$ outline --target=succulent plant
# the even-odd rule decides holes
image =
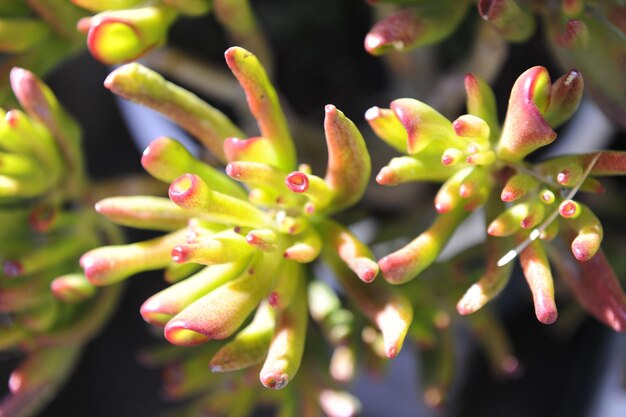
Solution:
[[[576,68],[585,75],[590,93],[606,114],[623,127],[626,108],[624,79],[622,75],[625,70],[622,58],[626,52],[626,27],[625,23],[626,7],[622,1],[615,0],[540,2],[525,0],[477,0],[476,7],[483,22],[501,35],[505,40],[518,43],[528,40],[536,32],[537,20],[541,20],[546,27],[547,41],[552,47],[553,52],[564,68]],[[396,9],[375,24],[365,38],[365,50],[374,55],[384,54],[393,50],[406,51],[416,47],[439,42],[452,34],[459,26],[469,10],[470,1],[389,0],[383,1],[372,0],[372,4],[385,3],[397,5]]]
[[[175,140],[164,136],[153,141],[143,154],[142,165],[155,178],[169,183],[169,197],[111,197],[98,202],[95,210],[122,225],[169,232],[149,241],[117,246],[107,246],[87,252],[80,261],[90,282],[99,286],[118,282],[140,271],[166,268],[165,279],[174,284],[149,298],[140,309],[145,321],[164,328],[167,340],[176,345],[190,346],[233,337],[210,361],[213,372],[241,369],[263,363],[259,373],[262,384],[270,388],[284,388],[294,377],[302,361],[307,331],[307,308],[330,334],[335,327],[350,324],[335,292],[318,281],[307,266],[320,257],[331,267],[347,296],[382,333],[385,355],[394,358],[399,352],[411,321],[412,309],[406,298],[382,282],[373,282],[379,269],[369,249],[352,232],[329,216],[358,202],[369,180],[370,159],[362,137],[355,125],[332,105],[326,106],[324,127],[329,157],[325,177],[315,176],[308,165],[297,165],[296,150],[274,89],[256,56],[235,46],[225,53],[227,64],[244,89],[251,112],[257,120],[261,135],[246,139],[243,133],[221,112],[139,64],[127,64],[111,73],[104,84],[116,94],[158,109],[197,136],[216,157],[227,164],[225,175],[191,155]],[[334,336],[328,338],[345,351],[345,337]],[[239,330],[255,310],[255,318],[244,329]]]
[[[20,68],[11,70],[11,86],[23,109],[1,110],[3,118],[0,123],[0,216],[3,226],[0,232],[0,261],[2,265],[0,272],[0,349],[20,358],[20,362],[9,378],[9,393],[0,403],[0,415],[14,416],[31,415],[44,406],[62,385],[73,369],[85,344],[100,330],[115,307],[120,290],[119,285],[99,291],[87,281],[78,264],[80,255],[91,248],[118,238],[116,232],[97,218],[85,204],[87,181],[82,162],[80,128],[62,107],[48,87],[32,73]]]
[[[301,119],[291,131],[271,81],[270,52],[248,0],[1,0],[0,11],[0,105],[11,110],[0,113],[0,352],[19,363],[9,378],[9,394],[0,400],[0,416],[25,417],[36,414],[69,377],[83,350],[116,308],[123,280],[147,270],[164,270],[166,288],[145,300],[139,312],[149,324],[162,328],[167,342],[141,354],[143,364],[162,368],[165,397],[187,402],[169,416],[245,416],[269,406],[276,416],[354,416],[362,407],[347,386],[360,368],[379,375],[405,345],[419,356],[424,402],[431,407],[442,406],[454,381],[459,337],[474,336],[497,375],[517,374],[520,365],[492,304],[511,278],[516,257],[531,291],[537,320],[550,325],[563,310],[563,294],[555,290],[553,274],[563,281],[583,308],[617,332],[626,326],[626,297],[601,247],[604,232],[594,204],[604,189],[599,177],[626,173],[626,151],[601,151],[543,159],[539,151],[557,139],[556,129],[573,115],[581,99],[584,73],[587,90],[615,121],[625,127],[626,101],[626,8],[622,0],[569,0],[545,2],[526,0],[367,0],[388,15],[375,24],[365,39],[365,49],[374,56],[439,43],[455,34],[477,31],[468,59],[444,72],[429,62],[420,85],[431,90],[429,105],[411,98],[395,99],[388,108],[371,108],[364,117],[379,137],[402,154],[381,169],[375,180],[386,186],[418,181],[442,183],[434,199],[435,219],[428,229],[400,249],[398,240],[368,248],[357,229],[347,227],[368,185],[372,162],[359,128],[332,104],[325,107],[324,132],[329,155],[325,175],[314,175],[315,155],[298,158],[292,137],[311,134]],[[255,51],[259,58],[239,46],[226,50],[226,63],[243,89],[260,134],[251,137],[219,110],[138,63],[116,68],[104,83],[113,93],[161,112],[195,137],[211,155],[195,156],[172,137],[157,137],[143,153],[141,164],[162,185],[135,191],[93,183],[85,173],[80,128],[36,74],[45,74],[70,55],[85,49],[107,66],[133,61],[166,43],[172,25],[214,12],[229,41]],[[532,67],[514,84],[503,125],[499,123],[493,91],[479,75],[466,75],[467,113],[452,122],[443,116],[458,106],[461,78],[468,69],[492,80],[504,59],[506,42],[525,42],[535,35],[540,24],[555,57],[570,71],[552,83],[545,67]],[[232,105],[237,98],[215,70],[171,49],[141,62]],[[484,243],[441,260],[444,247],[472,211],[485,219]],[[392,88],[408,89],[401,75],[412,73],[412,61],[435,56],[428,51],[414,56],[391,54]],[[123,245],[120,230],[108,222],[149,231],[155,238]],[[474,4],[482,23],[469,22]],[[381,246],[392,252],[375,260]]]
[[[544,67],[533,67],[522,74],[513,85],[506,116],[502,128],[498,123],[493,92],[484,81],[469,73],[465,79],[468,113],[451,122],[427,105],[415,99],[399,99],[392,102],[389,109],[371,108],[365,117],[380,138],[406,155],[392,159],[377,175],[377,183],[390,186],[411,181],[427,181],[444,182],[434,199],[437,218],[429,228],[407,245],[378,260],[384,279],[393,284],[401,284],[413,279],[432,264],[457,227],[469,213],[483,206],[487,226],[486,249],[486,268],[483,277],[471,286],[456,305],[460,314],[471,314],[499,294],[509,280],[513,258],[518,257],[533,297],[538,320],[549,325],[557,319],[552,272],[548,260],[549,255],[560,266],[563,278],[583,306],[598,319],[619,332],[625,327],[626,298],[600,248],[603,232],[600,221],[586,205],[574,199],[579,191],[600,192],[604,189],[596,176],[623,175],[626,169],[626,153],[617,151],[601,151],[589,154],[561,156],[531,163],[526,157],[534,151],[553,142],[558,137],[553,128],[562,123],[576,110],[583,90],[582,75],[573,69],[553,83]],[[569,242],[574,259],[565,257],[557,243],[548,252],[546,248],[552,240]]]

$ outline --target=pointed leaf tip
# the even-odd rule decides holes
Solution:
[[[535,150],[551,143],[556,139],[557,135],[549,125],[543,115],[549,103],[550,91],[550,76],[544,67],[536,66],[529,69],[519,76],[511,91],[507,113],[497,151],[500,158],[513,162],[518,162]]]
[[[279,169],[289,172],[294,169],[296,164],[295,148],[288,125],[280,104],[279,98],[266,72],[261,63],[254,54],[240,47],[231,47],[225,53],[226,63],[239,82],[246,95],[248,106],[256,120],[262,135],[267,140],[276,156],[275,161]]]
[[[326,173],[324,180],[331,192],[332,197],[330,208],[335,211],[348,207],[356,203],[362,196],[368,184],[371,171],[371,160],[361,133],[352,121],[333,105],[329,104],[325,108],[324,128],[328,152],[328,161]]]

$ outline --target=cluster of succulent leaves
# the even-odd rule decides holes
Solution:
[[[55,393],[71,372],[83,347],[102,326],[114,308],[120,291],[116,286],[99,291],[88,282],[77,261],[85,251],[114,239],[115,232],[107,229],[84,201],[87,184],[83,169],[80,128],[61,106],[47,86],[33,74],[20,68],[13,68],[10,76],[13,90],[23,109],[1,110],[0,133],[0,261],[0,351],[20,361],[9,380],[9,393],[0,403],[0,415],[29,415],[36,412]]]
[[[545,67],[533,67],[520,76],[513,87],[503,127],[499,125],[493,93],[486,83],[470,73],[465,80],[469,113],[451,122],[426,104],[413,99],[399,99],[392,102],[389,109],[371,108],[365,117],[380,138],[408,155],[392,159],[377,175],[377,182],[384,185],[394,185],[411,181],[443,181],[434,201],[438,215],[431,227],[404,247],[380,259],[379,264],[385,280],[393,284],[401,284],[412,279],[434,262],[452,234],[469,213],[484,205],[487,228],[485,273],[464,295],[456,306],[459,313],[468,315],[478,310],[504,288],[511,274],[511,261],[518,256],[526,279],[532,292],[538,320],[549,325],[557,319],[552,273],[548,259],[549,255],[581,304],[601,321],[618,331],[624,331],[626,312],[626,297],[600,249],[603,233],[600,221],[587,206],[573,199],[577,191],[602,192],[604,188],[595,176],[624,175],[626,153],[614,151],[556,157],[533,163],[524,159],[534,151],[553,142],[557,136],[553,128],[567,120],[577,107],[582,94],[583,82],[581,74],[572,70],[552,84]],[[569,243],[574,259],[563,255],[563,243],[552,245],[548,251],[545,244],[555,239]]]
[[[626,80],[623,75],[626,70],[623,57],[626,52],[626,6],[621,0],[563,0],[555,2],[523,0],[369,0],[371,4],[386,3],[397,7],[373,26],[365,39],[365,50],[374,55],[384,54],[394,50],[406,51],[421,46],[437,43],[452,35],[461,24],[474,3],[482,21],[508,41],[517,43],[527,41],[537,30],[537,19],[545,25],[546,39],[554,55],[565,68],[575,68],[585,74],[588,90],[606,113],[623,128],[626,111]]]
[[[554,128],[567,120],[577,108],[584,88],[581,74],[572,70],[553,83],[544,67],[533,67],[520,76],[513,87],[504,124],[499,125],[493,93],[486,83],[470,73],[466,78],[469,113],[452,122],[427,105],[415,99],[395,99],[388,110],[374,107],[364,116],[378,137],[406,155],[392,159],[375,178],[387,186],[413,181],[444,182],[434,200],[438,214],[432,226],[409,244],[375,262],[369,249],[348,229],[328,217],[358,202],[367,184],[371,163],[363,140],[355,125],[332,105],[326,107],[325,129],[329,158],[325,178],[315,176],[307,165],[296,166],[295,149],[275,92],[255,55],[236,47],[226,51],[226,61],[243,88],[262,135],[248,138],[222,113],[138,63],[119,67],[104,82],[115,94],[160,110],[194,135],[226,165],[227,176],[197,159],[172,138],[160,137],[145,150],[141,164],[154,177],[169,184],[169,198],[144,196],[107,198],[96,204],[96,210],[121,225],[164,231],[169,234],[145,242],[94,249],[83,256],[80,262],[93,285],[109,285],[144,270],[166,268],[165,279],[173,285],[146,300],[140,311],[147,322],[164,327],[166,340],[185,347],[214,341],[198,349],[156,351],[146,356],[148,363],[166,365],[166,392],[177,399],[203,393],[186,412],[226,413],[235,409],[244,414],[258,402],[275,404],[282,416],[323,411],[332,416],[338,403],[358,409],[356,401],[345,392],[325,389],[327,382],[348,383],[359,360],[367,368],[380,371],[382,357],[395,358],[406,337],[425,353],[425,402],[435,406],[443,400],[453,378],[454,344],[451,330],[456,311],[464,315],[476,312],[503,290],[512,272],[512,260],[518,256],[533,296],[537,318],[548,325],[558,318],[549,258],[583,307],[617,332],[625,329],[626,297],[600,248],[603,232],[599,220],[584,203],[574,200],[578,191],[603,192],[598,176],[625,174],[625,153],[613,151],[556,157],[533,163],[526,157],[557,138]],[[487,226],[484,274],[473,284],[464,253],[447,263],[434,264],[441,251],[464,218],[482,206]],[[466,322],[481,339],[496,372],[515,373],[518,364],[496,318],[483,309]],[[196,364],[208,362],[213,372],[241,371],[232,381],[232,394],[217,402],[219,380]],[[259,393],[253,389],[256,373],[267,388],[284,388],[300,368],[307,385],[293,383],[280,393]],[[331,280],[306,266],[320,257],[333,272]],[[386,282],[404,285],[401,292],[375,278],[379,267]],[[319,363],[330,358],[329,374],[321,374]],[[320,346],[320,333],[330,343],[331,351]],[[307,307],[316,326],[307,326]],[[342,298],[357,310],[344,308]],[[236,401],[243,392],[250,401]]]
[[[364,115],[377,136],[405,155],[391,160],[375,179],[387,186],[413,181],[443,182],[435,198],[436,219],[430,228],[404,247],[376,261],[369,248],[345,226],[330,217],[356,204],[364,193],[371,172],[370,159],[359,129],[333,105],[325,107],[324,130],[329,154],[325,177],[315,176],[308,165],[298,163],[292,138],[275,91],[255,55],[236,47],[226,51],[226,62],[242,86],[261,135],[250,138],[220,111],[138,63],[117,68],[104,83],[114,93],[164,113],[197,138],[226,168],[226,175],[194,156],[173,138],[159,137],[145,150],[141,163],[151,176],[169,185],[169,196],[110,197],[96,203],[96,211],[120,225],[166,233],[150,240],[124,245],[100,246],[116,242],[115,231],[85,209],[85,184],[78,129],[47,88],[28,71],[13,70],[13,90],[25,111],[9,110],[0,131],[0,215],[2,222],[0,293],[0,347],[27,355],[10,380],[11,395],[0,404],[0,413],[35,411],[67,376],[83,346],[109,315],[120,290],[117,285],[98,291],[93,287],[113,285],[141,271],[163,269],[167,288],[147,299],[140,310],[145,321],[164,328],[165,338],[175,346],[161,346],[142,355],[146,364],[163,367],[166,393],[172,399],[192,399],[188,407],[171,415],[247,415],[259,404],[270,404],[279,416],[355,415],[361,406],[341,385],[350,382],[359,366],[380,373],[387,359],[397,356],[406,338],[423,352],[425,400],[430,405],[440,405],[453,379],[454,323],[461,318],[479,338],[496,372],[514,373],[518,365],[497,319],[483,306],[500,293],[510,278],[514,258],[518,256],[541,322],[552,323],[557,317],[551,264],[586,310],[617,331],[625,330],[626,298],[600,247],[603,230],[599,220],[586,205],[574,199],[579,191],[602,192],[597,176],[625,174],[626,156],[623,152],[599,152],[531,162],[525,157],[556,139],[554,128],[566,121],[577,108],[583,90],[582,73],[572,70],[552,84],[545,68],[535,66],[521,75],[513,88],[503,126],[499,124],[493,93],[484,81],[471,74],[465,78],[468,113],[452,122],[424,103],[411,99],[395,99],[388,110],[374,107]],[[257,28],[247,0],[70,0],[7,0],[0,5],[0,51],[9,54],[2,66],[22,65],[42,73],[84,45],[84,32],[91,55],[108,65],[130,61],[165,43],[169,29],[178,16],[198,16],[213,10],[233,39],[254,46]],[[548,2],[494,0],[477,2],[480,16],[507,40],[520,43],[535,32],[535,13],[546,22],[549,41],[562,62],[581,69],[598,98],[619,116],[626,107],[620,57],[625,49],[622,2],[608,0]],[[471,1],[396,0],[401,8],[374,26],[364,43],[372,55],[435,43],[450,35],[467,15]],[[446,263],[435,263],[442,249],[466,216],[482,207],[486,223],[485,268],[477,282],[464,253]],[[257,390],[258,380],[273,390]],[[331,274],[316,266],[321,259]]]
[[[382,337],[382,354],[394,358],[400,350],[413,315],[409,300],[381,281],[371,283],[378,273],[378,266],[367,246],[345,227],[328,217],[359,201],[370,179],[370,158],[361,135],[353,123],[332,105],[327,105],[324,127],[328,151],[328,166],[324,178],[314,175],[307,164],[298,165],[293,141],[275,91],[256,56],[236,46],[226,52],[226,61],[244,90],[262,136],[248,138],[221,112],[139,64],[126,64],[110,74],[104,84],[116,94],[159,109],[197,137],[219,159],[227,164],[226,175],[189,154],[175,139],[159,137],[143,152],[142,165],[152,176],[169,184],[169,198],[145,196],[107,198],[97,203],[95,210],[121,225],[169,232],[152,240],[126,245],[105,246],[85,253],[80,261],[90,282],[98,286],[115,283],[141,271],[164,268],[169,287],[149,298],[140,309],[145,321],[164,328],[168,342],[189,347],[212,340],[229,340],[181,360],[192,376],[169,384],[194,384],[195,375],[205,381],[209,376],[185,363],[209,357],[213,372],[231,371],[262,365],[256,372],[267,388],[284,388],[294,377],[303,362],[305,340],[317,340],[321,331],[334,347],[334,379],[348,380],[355,370],[355,319],[332,288],[319,279],[308,265],[321,257],[332,270],[352,303],[377,327],[375,338]],[[331,378],[316,365],[317,355],[309,349],[312,359],[306,359],[302,370],[311,374],[300,387],[290,383],[290,389],[268,397],[283,404],[285,415],[300,415],[300,407],[308,402],[290,404],[290,392],[303,389],[302,396],[319,396],[313,407],[328,407],[327,397],[342,398],[355,409],[357,402],[345,392],[328,391],[321,382]],[[231,401],[209,402],[205,407],[245,406],[234,395]],[[308,310],[320,327],[308,330]],[[187,393],[179,386],[170,392]],[[243,378],[244,389],[250,380]],[[253,320],[246,321],[256,309]]]

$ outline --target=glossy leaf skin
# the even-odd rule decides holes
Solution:
[[[340,210],[355,204],[362,196],[368,183],[371,170],[371,161],[363,137],[352,121],[332,105],[326,105],[325,110],[325,116],[324,127],[328,151],[328,166],[324,180],[328,185],[332,194],[332,206],[334,210]]]
[[[509,105],[497,150],[498,156],[506,161],[517,162],[533,151],[552,142],[556,139],[556,134],[541,114],[545,111],[548,100],[550,79],[546,69],[542,67],[533,67],[522,74],[517,80],[513,87],[509,101]]]
[[[445,38],[456,29],[465,15],[468,5],[466,1],[441,0],[432,4],[415,4],[410,7],[400,9],[390,14],[375,24],[367,35],[364,44],[366,51],[373,55],[379,55],[394,51],[404,51],[421,46],[435,43]]]
[[[139,58],[150,50],[164,43],[166,38],[167,30],[176,16],[176,11],[166,6],[159,5],[118,11],[104,11],[92,17],[81,20],[78,25],[79,30],[88,31],[87,44],[92,55],[101,62],[110,65],[126,62]]]

